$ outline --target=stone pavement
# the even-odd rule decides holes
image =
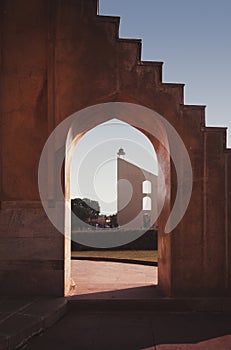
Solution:
[[[77,286],[67,298],[0,298],[0,350],[9,350],[21,345],[26,350],[54,349],[59,350],[109,349],[122,350],[132,349],[179,350],[193,349],[200,350],[231,350],[231,298],[215,298],[211,299],[203,298],[163,298],[158,290],[157,281],[157,271],[156,267],[120,263],[80,261],[74,260],[72,264],[72,274]],[[40,334],[31,339],[35,334]],[[66,314],[68,304],[68,313]]]
[[[137,350],[139,349],[148,350],[231,350],[231,314],[209,313],[165,313],[126,311],[127,310],[95,312],[88,309],[79,311],[77,307],[73,307],[64,318],[63,318],[55,325],[44,333],[31,339],[24,349],[27,350],[99,350]]]
[[[67,300],[64,298],[52,298],[10,297],[0,297],[0,350],[6,350],[13,349],[23,344],[32,336],[42,331],[51,326],[67,312]]]
[[[157,267],[153,266],[147,266],[140,264],[135,264],[120,262],[115,262],[79,260],[72,260],[71,270],[73,279],[76,284],[70,295],[74,295],[79,299],[115,299],[113,298],[131,299],[138,298],[145,299],[153,296],[158,282],[157,271]],[[133,288],[133,293],[127,292]]]

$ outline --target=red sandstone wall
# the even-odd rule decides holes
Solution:
[[[203,134],[200,129],[204,124],[204,107],[200,106],[181,106],[181,120],[179,123],[179,118],[176,118],[175,125],[183,140],[189,153],[193,171],[193,190],[190,203],[183,219],[171,235],[172,270],[172,287],[173,293],[199,294],[202,290],[203,272],[201,267],[203,263],[203,230],[204,202],[203,189],[204,159]],[[172,166],[171,176],[172,200],[175,200],[175,193],[176,189],[174,183],[175,171]],[[178,125],[176,124],[178,120]]]
[[[226,272],[225,266],[226,252],[226,246],[225,236],[226,238],[225,216],[226,208],[225,187],[226,183],[225,174],[225,155],[224,150],[226,145],[224,143],[226,130],[211,128],[206,128],[205,133],[205,155],[206,159],[205,180],[205,203],[206,207],[205,228],[205,234],[203,247],[204,251],[204,267],[206,278],[206,287],[215,289],[218,284],[221,288],[225,288]]]
[[[13,0],[1,2],[1,73],[0,77],[1,89],[1,104],[0,108],[1,120],[1,196],[0,227],[0,289],[2,294],[32,294],[63,295],[64,285],[63,269],[64,265],[64,247],[63,236],[57,232],[47,218],[41,206],[39,199],[37,180],[38,163],[43,146],[49,134],[48,101],[48,74],[49,46],[48,42],[50,6],[48,1],[34,0]]]
[[[47,71],[48,3],[45,1],[34,1],[22,0],[20,1],[5,1],[4,6],[2,4],[2,42],[1,46],[2,50],[1,61],[1,116],[2,120],[1,129],[1,137],[2,151],[1,155],[2,177],[2,190],[1,197],[3,201],[14,200],[38,200],[37,172],[39,157],[45,141],[48,135],[47,122]]]
[[[225,234],[226,242],[226,282],[229,293],[231,290],[231,150],[226,150],[226,236]]]
[[[1,291],[18,293],[63,294],[63,262],[64,258],[63,237],[51,232],[51,227],[38,203],[37,170],[40,154],[46,138],[56,125],[71,114],[84,107],[103,102],[124,101],[139,103],[156,111],[165,117],[177,130],[184,141],[190,155],[194,174],[192,198],[184,219],[171,235],[161,234],[160,274],[163,288],[173,294],[194,295],[214,295],[227,293],[227,285],[231,289],[230,258],[231,225],[230,220],[231,184],[230,155],[224,151],[223,129],[205,129],[205,110],[203,106],[183,106],[183,85],[162,83],[162,62],[140,62],[141,41],[118,39],[119,19],[110,17],[95,17],[97,0],[62,0],[58,1],[32,0],[5,0],[1,5],[1,109],[1,201],[2,209],[0,213],[1,234],[0,247],[0,283],[5,286]],[[168,168],[167,180],[171,185],[170,207],[175,200],[176,182],[173,165],[170,172]],[[161,220],[161,230],[164,230],[167,210]],[[17,276],[17,290],[12,290],[15,284],[15,276]],[[14,259],[10,253],[12,245],[14,249]],[[143,120],[144,126],[148,128],[147,120]]]

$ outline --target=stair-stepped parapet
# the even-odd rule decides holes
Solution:
[[[154,84],[152,85],[158,85],[162,83],[162,76],[163,62],[153,61],[142,61],[138,63],[136,69],[138,76],[139,77],[148,81],[150,81]]]
[[[121,62],[123,69],[130,71],[134,69],[136,64],[141,60],[141,49],[142,41],[139,39],[125,39],[119,38],[117,42],[118,43],[118,47],[117,51],[118,61]]]
[[[205,129],[205,116],[206,106],[204,105],[187,105],[183,104],[180,106],[181,112],[181,116],[186,119],[187,117],[187,121],[191,123],[191,125],[195,124],[195,122],[198,126],[198,128],[202,130],[204,127]]]
[[[111,42],[115,42],[114,41],[119,39],[119,33],[120,21],[120,17],[112,16],[97,16],[96,19],[96,23],[97,25],[101,25],[105,27],[107,35],[111,40]]]
[[[91,19],[97,16],[99,11],[98,12],[99,6],[99,0],[59,0],[61,1],[54,0],[50,0],[50,5],[53,10],[56,8],[60,8],[64,9],[66,5],[66,8],[71,8],[73,13],[78,16],[85,19],[86,20]]]
[[[80,5],[82,8],[82,12],[84,16],[94,16],[98,15],[99,11],[99,0],[85,0],[84,2],[81,0],[73,0],[71,1],[75,4],[80,4]],[[67,0],[63,0],[61,1],[65,1]]]
[[[163,62],[149,61],[141,61],[142,49],[142,39],[119,38],[119,33],[120,17],[112,16],[107,16],[97,15],[96,18],[96,22],[99,26],[101,23],[104,27],[108,37],[113,44],[114,40],[118,45],[117,52],[118,61],[122,69],[125,69],[125,71],[132,71],[135,69],[139,78],[146,79],[148,86],[151,82],[153,84],[153,88],[158,85],[160,85],[160,91],[168,93],[174,97],[179,104],[179,105],[184,104],[184,88],[185,84],[179,83],[163,83],[162,81],[163,73],[162,75],[163,66]]]
[[[212,138],[214,141],[214,152],[215,150],[217,154],[223,154],[223,153],[227,148],[227,127],[206,127],[203,129],[204,133],[209,134],[210,139]],[[216,144],[216,149],[215,147]]]
[[[168,93],[173,96],[180,105],[183,104],[184,104],[184,90],[185,84],[181,83],[162,83],[160,87],[160,91],[167,93]]]

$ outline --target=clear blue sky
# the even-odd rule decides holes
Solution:
[[[231,110],[230,106],[231,94],[231,0],[136,0],[100,0],[99,12],[103,15],[115,15],[121,17],[120,37],[138,38],[143,40],[142,60],[155,60],[164,62],[164,82],[180,82],[185,83],[185,103],[190,104],[198,104],[207,105],[207,125],[229,126],[229,144],[231,148]]]

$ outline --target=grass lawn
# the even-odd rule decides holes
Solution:
[[[156,250],[132,250],[134,251],[128,250],[130,251],[72,251],[71,256],[74,258],[82,257],[87,258],[102,258],[119,259],[123,259],[142,261],[153,262],[157,262],[158,260],[158,251]]]

